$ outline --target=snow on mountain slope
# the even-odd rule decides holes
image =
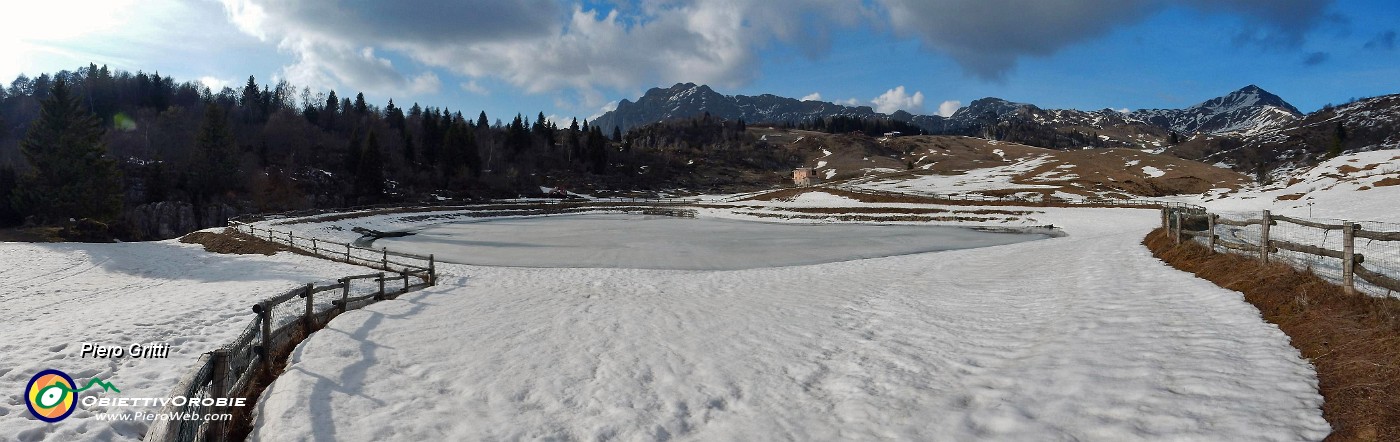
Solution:
[[[732,271],[674,271],[619,269],[539,269],[443,266],[442,285],[340,316],[297,348],[286,371],[260,399],[252,438],[260,440],[496,440],[507,439],[738,440],[765,439],[839,440],[1318,440],[1328,434],[1312,368],[1240,295],[1161,264],[1137,243],[1158,220],[1155,210],[1046,209],[1047,220],[1066,229],[1067,237],[987,248],[803,266]]]
[[[1400,207],[1396,203],[1400,198],[1400,150],[1379,150],[1341,155],[1310,168],[1296,171],[1267,186],[1254,186],[1231,192],[1222,190],[1201,196],[1189,196],[1178,199],[1221,211],[1255,211],[1268,209],[1285,216],[1400,222]]]
[[[254,315],[249,308],[255,302],[308,282],[364,272],[362,268],[292,254],[231,256],[207,253],[199,246],[167,241],[146,243],[98,244],[67,243],[59,244],[0,243],[0,354],[0,441],[136,441],[145,435],[146,421],[104,422],[95,420],[98,412],[159,412],[159,407],[81,407],[65,420],[51,424],[34,419],[21,396],[28,379],[43,369],[63,370],[81,384],[96,376],[115,385],[121,393],[103,393],[101,387],[81,394],[102,397],[166,397],[180,378],[193,368],[200,355],[225,344],[241,332]],[[82,343],[127,347],[133,344],[170,344],[168,359],[81,357]]]
[[[1302,113],[1279,97],[1254,85],[1250,85],[1223,96],[1214,98],[1185,109],[1144,109],[1133,112],[1132,117],[1185,134],[1193,133],[1255,135],[1275,130],[1302,117]]]
[[[920,137],[900,137],[883,144],[885,148],[898,152],[907,152],[906,157],[913,170],[854,177],[836,185],[867,189],[924,194],[953,195],[1011,195],[1032,196],[1036,194],[1074,198],[1093,197],[1124,198],[1206,192],[1217,188],[1234,189],[1248,183],[1244,175],[1192,161],[1129,149],[1103,149],[1064,151],[965,137]],[[842,170],[853,170],[849,165]]]

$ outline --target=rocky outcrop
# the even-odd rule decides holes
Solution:
[[[236,208],[225,204],[214,204],[206,206],[197,211],[193,205],[187,202],[166,201],[140,205],[129,209],[125,213],[125,220],[140,238],[149,240],[174,238],[200,229],[227,225],[227,220],[239,214]]]

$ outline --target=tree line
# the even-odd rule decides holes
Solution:
[[[601,128],[573,119],[563,126],[539,113],[533,118],[518,114],[506,121],[490,119],[483,110],[473,117],[445,107],[403,106],[390,100],[382,106],[367,102],[362,92],[343,97],[334,91],[321,92],[287,83],[260,84],[251,75],[242,87],[213,90],[197,82],[179,82],[158,73],[126,72],[92,64],[84,68],[31,78],[22,75],[0,90],[0,224],[53,224],[83,217],[116,222],[128,208],[150,203],[172,201],[203,207],[226,205],[244,212],[351,206],[400,201],[485,198],[537,193],[540,186],[640,189],[669,187],[665,179],[655,175],[639,178],[638,170],[660,171],[695,163],[684,154],[651,144],[633,149],[648,136],[626,136],[616,128]]]
[[[803,157],[790,146],[776,146],[750,134],[744,121],[715,118],[707,114],[634,128],[627,133],[577,120],[556,123],[541,113],[491,120],[483,110],[474,116],[453,109],[387,101],[383,106],[368,102],[362,93],[348,94],[297,87],[285,81],[262,85],[251,75],[240,88],[224,87],[216,91],[198,82],[180,82],[159,73],[127,72],[91,64],[77,70],[17,78],[0,91],[0,225],[57,224],[84,218],[121,222],[134,208],[163,201],[189,204],[198,215],[210,208],[228,207],[237,212],[262,212],[375,204],[539,195],[541,187],[561,187],[576,191],[653,191],[682,188],[710,191],[734,190],[780,182],[780,172],[800,164]],[[834,133],[860,132],[876,137],[888,132],[922,133],[917,126],[893,119],[832,116],[783,126]],[[1001,138],[1050,138],[1068,145],[1094,144],[1093,134],[1039,132],[1033,128],[1007,127],[992,135]]]

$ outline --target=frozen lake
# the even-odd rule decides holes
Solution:
[[[417,230],[414,236],[376,240],[374,246],[434,254],[440,261],[476,265],[530,267],[620,268],[699,270],[732,270],[813,264],[937,251],[985,247],[1048,238],[1045,234],[988,232],[959,227],[891,225],[770,223],[710,218],[684,218],[623,214],[589,214],[523,218],[496,218],[440,224]]]

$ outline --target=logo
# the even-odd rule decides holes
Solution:
[[[96,385],[101,386],[105,391],[121,392],[115,386],[98,378],[92,378],[83,388],[75,388],[76,384],[70,376],[59,370],[47,369],[36,374],[27,384],[25,392],[26,404],[30,412],[37,418],[46,422],[58,422],[68,417],[76,408],[77,394]]]

